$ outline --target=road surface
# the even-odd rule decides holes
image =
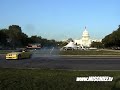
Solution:
[[[5,60],[5,58],[2,54],[0,57],[0,67],[3,68],[26,68],[24,69],[29,68],[35,69],[33,68],[41,69],[56,69],[73,70],[120,70],[120,57],[111,57],[113,58],[109,57],[72,57],[66,56],[68,57],[64,56],[65,57],[61,56],[40,56],[34,57],[30,59],[14,60]]]

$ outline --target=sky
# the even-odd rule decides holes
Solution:
[[[86,26],[91,38],[94,39],[101,39],[105,37],[107,35],[111,33],[118,28],[118,25],[120,25],[120,0],[0,0],[0,12],[1,10],[0,17],[0,28],[8,28],[9,25],[18,25],[23,29],[21,30],[29,36],[34,35],[42,36],[43,38],[59,40],[64,40],[70,38],[76,39],[80,39],[82,37],[82,33],[84,30],[85,26]]]

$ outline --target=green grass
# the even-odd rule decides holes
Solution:
[[[93,50],[89,51],[83,50],[79,51],[81,50],[77,50],[71,51],[73,50],[70,50],[66,51],[60,51],[59,54],[62,55],[120,55],[120,52],[110,51],[101,51],[103,50],[97,51]]]
[[[0,69],[0,90],[120,90],[120,71],[75,71],[57,70],[49,70],[31,69],[26,69],[28,70],[22,69]],[[76,77],[80,77],[81,76],[110,76],[114,78],[115,79],[111,82],[76,82]],[[114,85],[115,84],[115,87],[113,87]],[[116,82],[116,84],[114,83]]]
[[[98,50],[77,50],[71,51],[73,50],[63,51],[55,51],[55,49],[52,53],[50,50],[41,50],[43,51],[39,50],[41,51],[34,52],[35,54],[46,55],[51,55],[49,54],[56,55],[116,55],[120,56],[120,52],[114,51],[110,51],[100,50],[96,51]],[[0,54],[6,54],[13,51],[14,50],[0,50]]]

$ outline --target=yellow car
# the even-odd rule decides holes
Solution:
[[[17,52],[13,52],[6,54],[6,58],[7,60],[10,59],[19,59],[17,60],[27,58],[31,58],[32,53],[26,50],[20,50]]]

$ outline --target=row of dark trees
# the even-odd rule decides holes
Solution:
[[[91,47],[100,48],[104,48],[104,47],[102,43],[103,42],[92,42]]]
[[[24,47],[28,45],[29,44],[34,43],[38,43],[42,45],[40,46],[46,47],[57,46],[61,46],[61,47],[67,44],[66,42],[59,41],[59,42],[52,39],[53,40],[49,40],[45,38],[43,38],[40,36],[35,36],[37,35],[29,37],[28,36],[28,35],[23,32],[22,31],[20,26],[16,25],[12,25],[7,28],[9,29],[0,29],[0,46],[5,47],[13,48],[20,47]],[[110,34],[106,36],[102,39],[102,42],[93,42],[91,46],[93,47],[102,48],[120,47],[120,24],[118,28],[118,29],[114,31]],[[71,39],[71,38],[67,40],[69,41],[73,40]]]
[[[109,48],[116,47],[120,47],[120,24],[118,28],[118,29],[114,31],[110,34],[104,37],[106,38],[102,39],[102,44],[103,42],[104,47]]]
[[[120,46],[120,24],[118,28],[118,29],[114,31],[110,34],[105,36],[102,40],[102,42],[92,42],[91,47],[102,48],[109,48],[118,49]]]
[[[40,36],[35,36],[37,35],[29,37],[28,36],[28,35],[22,32],[21,27],[17,25],[12,25],[7,29],[0,29],[0,46],[4,47],[5,48],[11,48],[24,47],[28,45],[28,44],[37,43],[41,44],[41,46],[49,47],[54,46],[62,45],[62,42],[58,42],[54,40],[49,40],[45,38],[43,38]]]

